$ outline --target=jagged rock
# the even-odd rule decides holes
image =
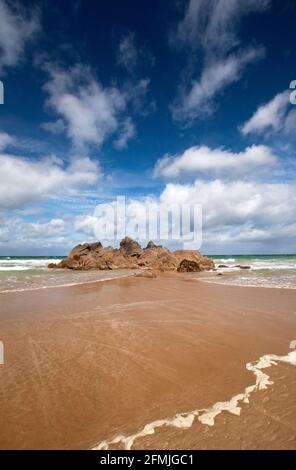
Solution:
[[[217,267],[220,268],[228,268],[228,266],[223,264],[221,264]]]
[[[90,244],[86,243],[82,245],[78,245],[72,249],[69,255],[69,257],[76,259],[74,258],[76,257],[85,256],[92,252],[92,253],[96,253],[102,250],[104,246],[99,242]]]
[[[248,270],[252,268],[250,266],[242,265],[237,265],[234,267],[239,268],[243,270]]]
[[[93,269],[102,270],[129,269],[136,269],[164,271],[177,271],[183,261],[187,261],[182,266],[183,272],[188,271],[200,271],[214,269],[214,262],[209,258],[202,256],[199,251],[187,250],[179,250],[171,253],[167,248],[155,245],[153,242],[149,242],[146,248],[142,249],[140,244],[128,237],[126,237],[121,241],[119,250],[111,247],[104,248],[100,242],[89,244],[87,243],[74,247],[69,254],[70,255],[55,266],[52,262],[50,268],[66,268],[76,270],[89,270]]]
[[[135,241],[129,237],[125,237],[120,243],[120,249],[124,254],[126,256],[137,256],[141,253],[142,249],[139,243]]]
[[[161,247],[163,246],[158,245],[157,246],[154,242],[150,240],[147,245],[146,248],[147,249],[163,248]]]
[[[200,265],[195,261],[184,259],[179,265],[177,269],[178,272],[197,272],[201,271]]]

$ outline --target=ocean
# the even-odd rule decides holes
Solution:
[[[203,275],[203,281],[215,283],[257,287],[296,288],[296,255],[257,255],[243,256],[239,255],[227,256],[212,256],[215,263],[216,271]],[[57,262],[64,257],[0,257],[0,293],[12,291],[22,291],[74,285],[121,277],[129,274],[119,271],[77,271],[48,269],[47,265],[52,262]],[[238,266],[250,267],[250,269],[242,269]]]
[[[216,267],[217,271],[208,277],[205,276],[204,280],[221,284],[226,284],[242,286],[259,287],[285,288],[296,289],[296,254],[288,255],[248,255],[212,256]],[[238,266],[248,267],[251,269],[242,269]]]
[[[78,271],[51,269],[47,267],[49,263],[57,263],[65,257],[54,256],[56,257],[22,257],[9,256],[5,257],[0,257],[0,293],[23,291],[28,291],[40,289],[68,286],[94,282],[95,281],[103,281],[130,275],[126,272],[119,271]]]

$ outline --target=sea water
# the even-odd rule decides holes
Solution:
[[[203,276],[203,280],[223,284],[231,284],[240,286],[290,288],[296,288],[296,255],[266,255],[244,256],[238,255],[224,256],[212,256],[217,270]],[[125,273],[120,271],[78,271],[51,269],[47,267],[49,263],[58,263],[63,257],[8,257],[0,257],[0,292],[29,290],[79,284],[121,277]],[[237,266],[247,266],[251,269],[242,269]]]
[[[212,256],[217,271],[213,273],[208,277],[206,276],[204,280],[222,284],[229,284],[242,286],[261,287],[290,288],[296,288],[296,254],[287,255],[248,255]],[[241,267],[248,267],[251,269],[241,269]]]
[[[23,291],[68,286],[112,279],[128,275],[130,273],[119,271],[75,271],[63,269],[52,269],[48,268],[48,263],[57,263],[64,257],[18,257],[8,256],[6,257],[0,257],[0,293]]]

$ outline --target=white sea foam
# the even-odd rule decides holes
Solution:
[[[236,258],[222,259],[224,258],[214,260],[216,268],[220,265],[224,265],[227,267],[219,268],[219,270],[233,270],[240,269],[239,266],[249,266],[253,270],[281,271],[282,270],[296,270],[296,258],[294,257],[290,259],[284,259],[275,257],[275,258],[266,259],[252,258],[241,260],[240,258],[234,259]]]
[[[278,278],[270,277],[272,278],[265,278],[262,276],[248,276],[238,275],[234,277],[222,276],[224,277],[204,277],[199,279],[203,282],[215,284],[236,286],[240,287],[263,288],[290,289],[296,289],[296,277],[292,276],[289,278],[282,276]]]
[[[284,356],[280,356],[272,354],[267,354],[261,357],[255,362],[246,363],[246,368],[255,375],[256,379],[254,384],[249,385],[243,392],[233,396],[229,401],[216,403],[208,409],[198,409],[185,413],[179,413],[171,418],[157,420],[145,425],[141,430],[128,436],[118,435],[108,440],[104,440],[97,444],[92,450],[108,450],[113,444],[122,444],[126,450],[130,450],[137,439],[149,435],[154,434],[157,429],[164,426],[187,429],[191,427],[196,417],[202,425],[214,426],[216,417],[223,412],[228,412],[235,415],[240,415],[241,411],[240,403],[249,404],[251,395],[258,390],[262,390],[267,389],[269,385],[273,384],[268,375],[261,370],[281,362],[296,366],[296,350],[290,352]],[[290,349],[296,349],[296,339],[290,342]]]
[[[48,264],[54,262],[59,262],[61,259],[45,258],[32,259],[34,258],[18,259],[8,257],[4,259],[0,259],[0,271],[17,271],[37,269],[42,269],[47,268]]]
[[[217,264],[235,263],[236,260],[233,258],[222,258],[215,261],[219,262]]]

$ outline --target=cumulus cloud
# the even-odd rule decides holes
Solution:
[[[67,70],[48,63],[45,68],[50,77],[44,88],[48,95],[46,105],[48,109],[55,112],[58,116],[58,120],[42,123],[42,128],[55,134],[65,133],[71,141],[74,149],[79,152],[87,152],[90,146],[100,147],[106,139],[111,137],[115,139],[115,147],[119,149],[125,148],[128,141],[136,135],[135,125],[129,113],[145,114],[150,107],[147,103],[147,95],[150,82],[149,78],[143,78],[136,81],[127,81],[121,89],[115,86],[105,87],[95,78],[90,68],[84,65],[79,64]]]
[[[240,129],[244,135],[253,134],[262,134],[266,132],[282,132],[290,134],[295,131],[296,117],[296,113],[295,109],[291,109],[289,98],[289,91],[285,91],[278,94],[268,102],[260,106],[249,120],[242,125]]]
[[[128,200],[126,204],[126,214],[134,214],[140,237],[143,241],[147,237],[146,228],[146,218],[148,206],[159,213],[161,217],[167,217],[167,212],[173,207],[185,205],[201,205],[203,216],[203,243],[209,251],[216,249],[221,253],[231,250],[235,247],[241,251],[256,245],[259,251],[268,247],[272,249],[278,247],[278,243],[295,248],[296,208],[296,184],[277,184],[249,182],[241,180],[226,182],[220,179],[208,182],[200,181],[190,184],[168,183],[159,198],[153,197]],[[74,224],[75,230],[84,234],[89,238],[94,238],[99,218],[94,214],[79,215],[76,219]],[[104,223],[108,234],[108,227],[113,227],[114,221],[114,216],[112,212],[105,210]],[[173,241],[163,240],[165,244],[170,245]],[[110,238],[114,232],[111,229]],[[167,223],[162,220],[163,226]]]
[[[260,59],[264,54],[264,50],[258,47],[248,49],[238,54],[231,55],[224,59],[213,61],[206,66],[203,70],[199,80],[192,80],[189,89],[182,90],[181,94],[171,108],[175,120],[180,121],[187,121],[191,122],[196,119],[211,115],[214,111],[217,105],[215,101],[216,96],[224,90],[228,86],[240,80],[246,67]]]
[[[210,174],[212,178],[218,175],[222,175],[226,178],[235,178],[244,176],[249,177],[270,171],[270,167],[274,166],[277,162],[277,158],[271,149],[262,145],[247,147],[244,151],[236,153],[222,149],[212,149],[206,146],[196,146],[188,149],[180,155],[174,156],[166,156],[158,161],[154,169],[154,177],[162,176],[166,178],[176,178],[189,177],[193,178],[199,175],[206,176]]]
[[[63,218],[42,219],[30,222],[19,216],[14,216],[9,218],[4,217],[4,223],[0,224],[0,252],[7,255],[9,253],[27,253],[39,255],[44,255],[45,252],[51,253],[55,255],[59,252],[64,254],[74,243],[73,237],[71,239],[72,231],[71,221],[65,217]],[[1,221],[1,213],[0,218]]]
[[[26,9],[17,2],[12,2],[5,0],[0,0],[0,72],[3,73],[3,70],[8,67],[16,66],[23,58],[26,46],[31,41],[32,41],[39,28],[39,16],[37,11]]]
[[[174,201],[178,203],[183,204],[190,202],[203,204],[204,210],[204,219],[206,227],[217,227],[242,224],[246,222],[255,224],[258,227],[269,224],[271,230],[274,223],[291,222],[294,220],[294,209],[290,211],[290,205],[295,203],[296,197],[296,186],[287,184],[275,184],[240,181],[226,182],[218,179],[210,182],[197,181],[193,184],[186,185],[169,183],[161,195],[160,202],[171,203]]]
[[[100,171],[97,163],[86,157],[73,160],[66,166],[59,160],[53,157],[35,161],[7,154],[0,154],[0,164],[1,168],[0,177],[0,208],[15,208],[31,202],[37,201],[45,197],[53,197],[59,194],[64,194],[72,190],[81,186],[87,186],[95,184],[98,179]]]
[[[241,49],[238,34],[238,28],[243,17],[252,12],[264,11],[270,3],[268,0],[244,0],[239,2],[235,0],[189,0],[184,16],[171,36],[171,44],[188,52],[191,63],[191,73],[187,73],[185,81],[180,88],[177,98],[171,107],[173,118],[178,121],[186,122],[190,124],[196,119],[204,118],[212,114],[216,107],[215,98],[229,85],[240,80],[246,67],[263,57],[263,48],[259,46]],[[192,65],[193,58],[198,52],[203,61],[203,65],[199,78],[194,78],[195,69]]]
[[[190,203],[203,205],[203,241],[209,246],[219,246],[222,253],[225,249],[224,242],[233,247],[233,243],[238,241],[243,243],[254,242],[262,243],[276,241],[281,241],[281,245],[287,242],[295,244],[295,232],[296,202],[296,184],[271,184],[241,181],[226,182],[221,180],[216,180],[209,182],[197,182],[191,185],[173,184],[168,184],[160,197],[160,202],[168,204],[173,202],[181,204]]]
[[[49,238],[59,236],[63,236],[69,234],[70,228],[67,224],[65,220],[58,218],[54,218],[48,221],[40,221],[23,223],[26,233],[27,237],[32,238],[30,239],[37,238]]]
[[[88,67],[79,64],[67,71],[51,65],[46,67],[51,78],[44,87],[49,96],[46,105],[59,115],[58,126],[61,128],[63,122],[66,127],[66,132],[75,147],[80,150],[89,145],[101,146],[105,139],[116,131],[118,127],[119,117],[120,113],[125,110],[127,102],[127,97],[115,87],[110,87],[104,88],[94,77]]]
[[[295,228],[296,204],[296,184],[267,184],[251,182],[235,181],[230,183],[219,180],[210,182],[197,182],[192,185],[168,184],[161,196],[161,202],[169,203],[173,201],[183,204],[188,202],[202,204],[203,210],[203,236],[204,244],[212,250],[214,246],[223,253],[227,248],[234,249],[235,243],[240,249],[245,249],[246,244],[250,250],[250,244],[259,244],[261,249],[266,249],[269,244],[274,242],[276,247],[279,242],[283,245],[295,245],[295,236],[293,232]]]

